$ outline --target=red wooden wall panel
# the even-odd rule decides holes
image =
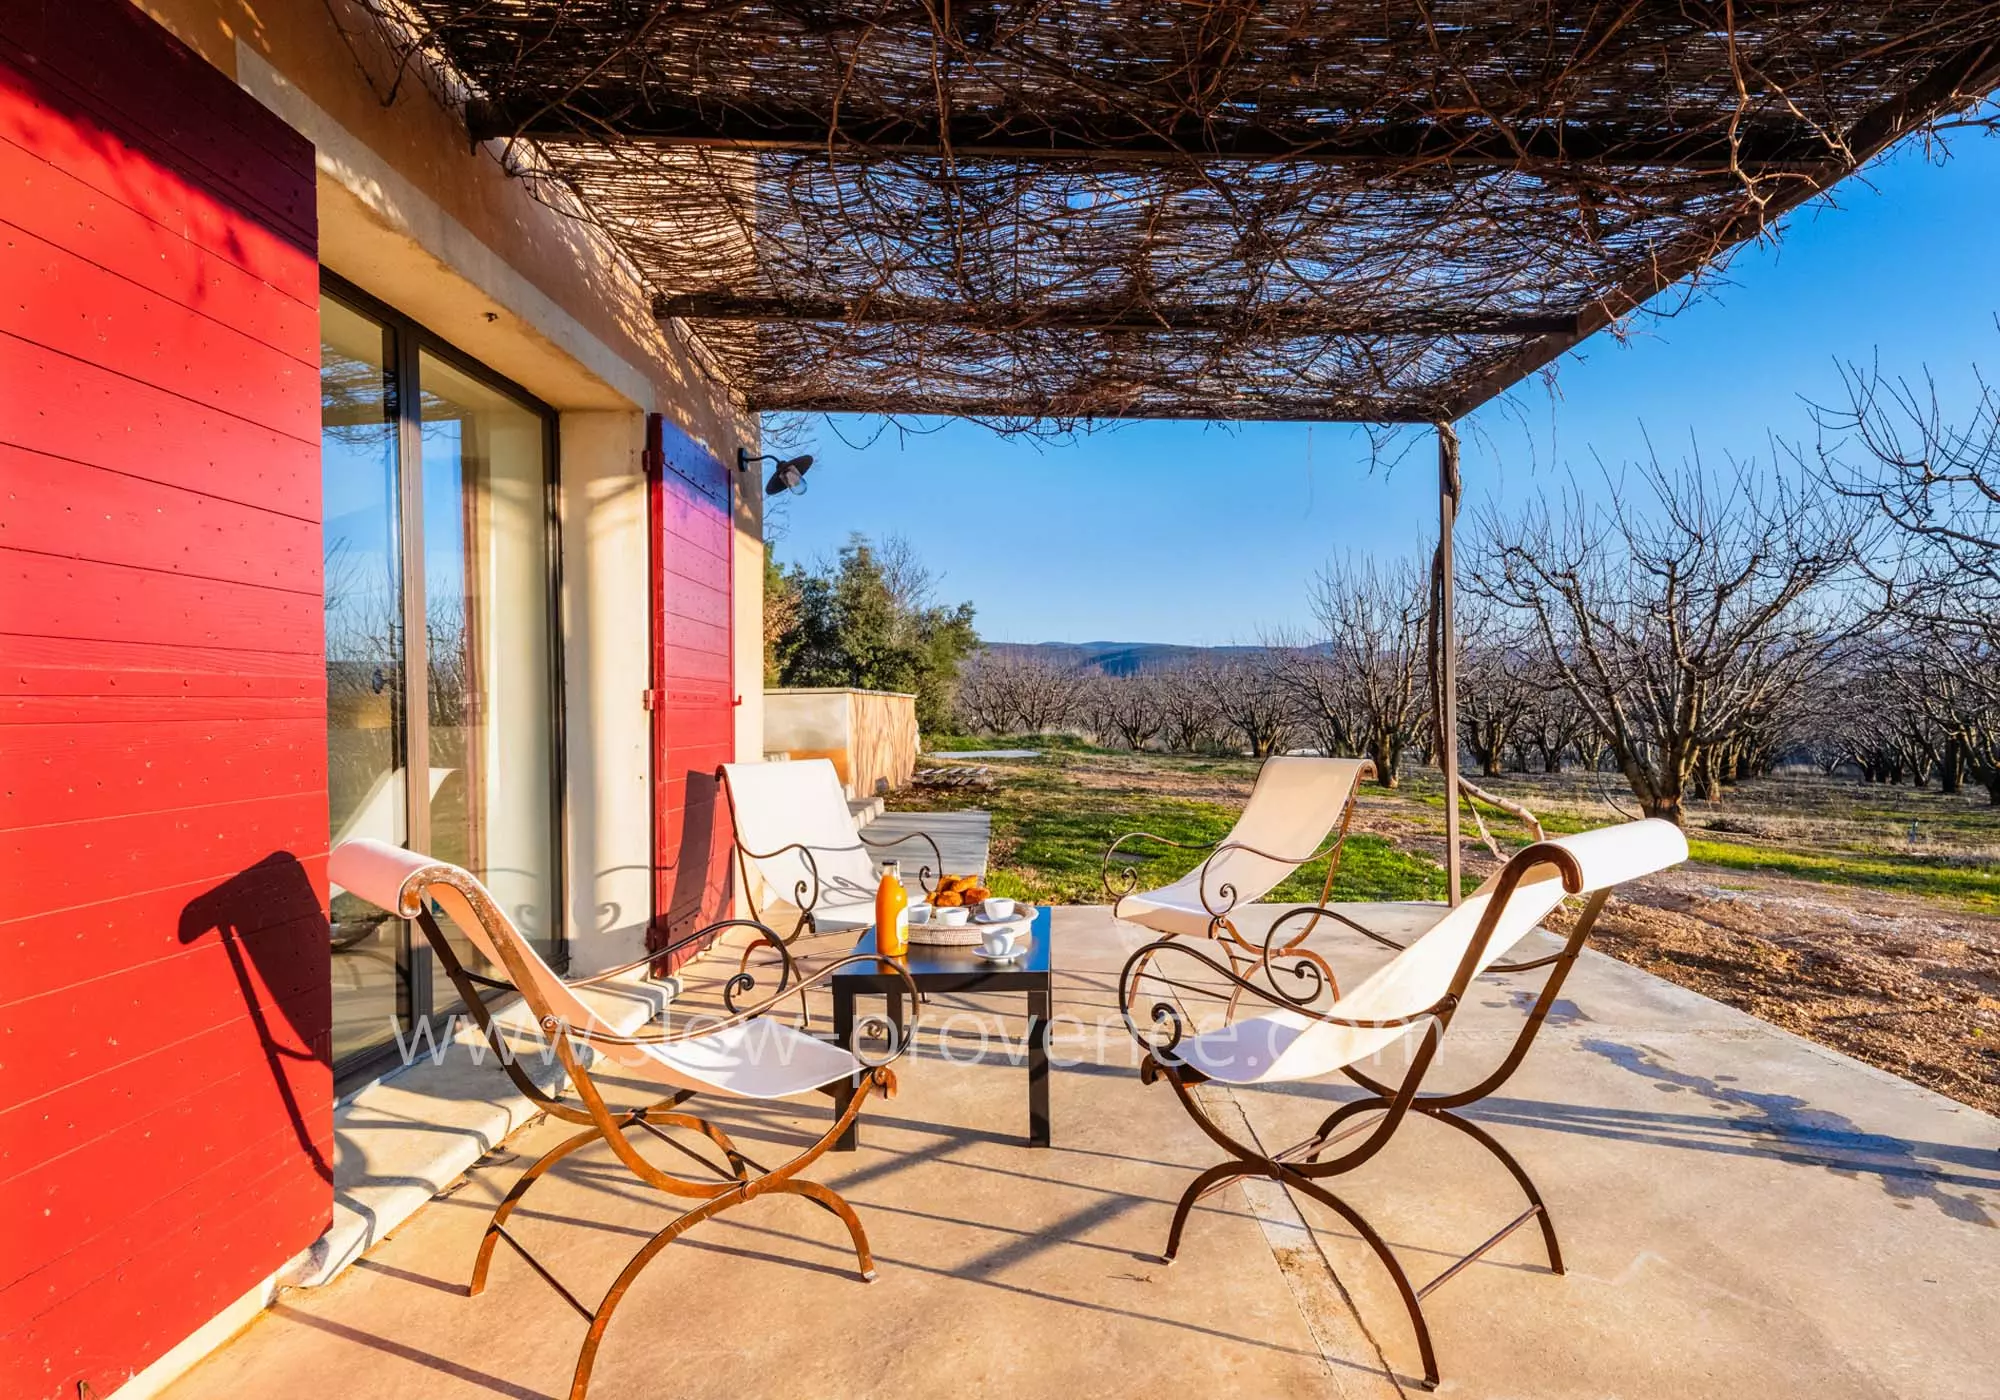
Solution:
[[[0,967],[0,1394],[29,1398],[109,1393],[318,1237],[331,1209],[330,971],[325,922],[327,836],[314,164],[310,145],[124,0],[0,0]]]
[[[731,842],[728,812],[716,778],[717,767],[734,759],[734,696],[731,657],[732,507],[730,473],[723,461],[655,416],[649,419],[647,458],[652,589],[652,753],[654,832],[654,894],[652,946],[660,946],[726,914],[731,894]]]

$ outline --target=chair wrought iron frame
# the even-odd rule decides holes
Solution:
[[[1485,1129],[1459,1113],[1502,1087],[1524,1060],[1607,903],[1609,887],[1591,891],[1559,951],[1518,962],[1493,964],[1485,972],[1514,973],[1551,969],[1521,1030],[1497,1067],[1467,1088],[1427,1095],[1420,1089],[1515,889],[1528,871],[1545,864],[1556,866],[1567,898],[1583,892],[1583,874],[1574,856],[1557,845],[1538,843],[1517,854],[1504,870],[1446,993],[1430,1006],[1398,1019],[1373,1021],[1341,1017],[1312,1009],[1323,993],[1340,994],[1321,958],[1284,963],[1300,952],[1295,939],[1279,936],[1286,921],[1331,910],[1303,906],[1277,919],[1257,955],[1253,978],[1242,975],[1237,964],[1226,967],[1190,943],[1163,939],[1133,952],[1120,974],[1127,1027],[1145,1050],[1140,1069],[1142,1083],[1168,1082],[1192,1120],[1229,1158],[1198,1175],[1178,1199],[1162,1260],[1173,1262],[1194,1204],[1234,1180],[1268,1178],[1336,1212],[1363,1239],[1388,1271],[1409,1313],[1423,1366],[1422,1388],[1435,1389],[1441,1377],[1421,1301],[1531,1221],[1539,1223],[1551,1273],[1566,1271],[1547,1203],[1520,1162]],[[1365,1094],[1343,1104],[1301,1141],[1272,1154],[1230,1136],[1203,1107],[1194,1090],[1209,1078],[1172,1052],[1185,1033],[1180,1011],[1166,1000],[1152,1007],[1153,1033],[1135,1024],[1129,1009],[1139,994],[1138,981],[1156,956],[1169,952],[1193,958],[1232,985],[1231,1002],[1246,993],[1283,1010],[1327,1025],[1369,1029],[1425,1025],[1402,1082],[1393,1086],[1351,1064],[1339,1071]],[[1482,1147],[1505,1167],[1527,1199],[1527,1208],[1422,1286],[1416,1286],[1384,1238],[1355,1207],[1321,1183],[1354,1171],[1382,1151],[1411,1114],[1452,1127]],[[1163,986],[1200,995],[1217,996],[1214,989],[1152,974]],[[1371,1127],[1364,1115],[1383,1114],[1359,1143],[1329,1158],[1326,1153]],[[1375,942],[1399,950],[1404,944],[1361,928]],[[1295,993],[1283,989],[1288,979],[1300,987]]]
[[[612,1315],[641,1272],[674,1240],[701,1222],[762,1195],[799,1195],[838,1218],[849,1233],[861,1279],[872,1282],[877,1276],[864,1227],[850,1205],[828,1186],[799,1176],[854,1124],[870,1094],[894,1097],[897,1079],[890,1066],[908,1050],[915,1027],[903,1034],[882,1015],[862,1018],[886,1036],[890,1053],[882,1060],[861,1060],[851,1101],[817,1140],[782,1164],[769,1168],[747,1155],[715,1122],[682,1108],[700,1092],[686,1087],[641,1107],[614,1111],[606,1102],[577,1044],[631,1047],[671,1044],[700,1038],[753,1020],[852,963],[877,959],[842,958],[802,978],[784,942],[769,927],[754,919],[719,920],[623,966],[565,982],[571,988],[597,986],[637,971],[731,929],[749,928],[776,949],[781,959],[778,989],[755,1005],[738,1008],[737,997],[756,989],[756,976],[741,969],[726,981],[722,994],[726,1015],[679,1031],[617,1034],[602,1030],[578,1031],[539,1005],[530,968],[504,922],[488,918],[494,911],[484,889],[443,866],[428,874],[423,884],[447,883],[463,896],[484,925],[510,981],[489,977],[466,969],[412,880],[401,914],[414,919],[508,1077],[539,1113],[580,1128],[527,1167],[492,1213],[481,1240],[466,1291],[469,1298],[484,1292],[497,1244],[504,1242],[589,1325],[573,1373],[569,1400],[585,1400],[595,1360]],[[508,1221],[534,1184],[565,1158],[602,1141],[639,1182],[670,1196],[696,1201],[655,1234],[631,1257],[595,1308],[587,1306],[507,1228]],[[582,1106],[573,1105],[541,1088],[506,1044],[481,991],[519,992],[534,1012]],[[626,1135],[640,1128],[701,1166],[712,1180],[666,1172],[641,1155]],[[668,1127],[695,1133],[723,1156],[725,1168],[668,1134]],[[915,1006],[922,1006],[923,996],[912,981],[908,989]],[[815,1091],[835,1098],[837,1080]]]
[[[814,912],[823,889],[814,850],[830,850],[835,848],[794,842],[766,851],[753,851],[742,840],[737,819],[735,795],[724,772],[718,768],[717,778],[728,798],[731,821],[731,840],[740,882],[754,920],[764,919],[755,894],[761,879],[750,869],[750,861],[773,859],[795,852],[803,859],[809,877],[798,880],[790,894],[799,914],[790,933],[778,937],[781,944],[788,948],[802,938],[819,932]],[[857,830],[855,839],[862,848],[881,851],[912,841],[921,841],[930,847],[932,864],[919,867],[917,874],[919,886],[928,895],[933,891],[937,877],[943,873],[941,850],[928,832],[915,831],[891,838],[872,839]]]
[[[1116,852],[1129,841],[1146,840],[1179,850],[1206,851],[1198,890],[1204,911],[1209,915],[1205,938],[1219,944],[1236,973],[1267,963],[1273,952],[1268,945],[1260,948],[1242,935],[1231,917],[1240,903],[1239,892],[1231,882],[1219,882],[1212,902],[1208,885],[1208,868],[1225,852],[1238,851],[1302,869],[1318,859],[1330,858],[1321,891],[1315,903],[1297,907],[1312,913],[1304,928],[1276,953],[1314,959],[1324,977],[1331,980],[1332,970],[1304,945],[1322,918],[1376,939],[1380,936],[1330,905],[1330,897],[1360,794],[1360,783],[1376,774],[1372,761],[1362,760],[1330,840],[1303,858],[1275,854],[1241,842],[1226,839],[1208,844],[1179,842],[1144,831],[1127,832],[1114,840],[1101,860],[1101,882],[1113,905],[1113,918],[1121,918],[1122,902],[1136,892],[1140,875],[1135,867],[1127,864],[1114,882],[1111,869]],[[1184,935],[1166,932],[1156,944],[1168,944]],[[1233,1017],[1238,1000],[1232,996],[1228,1014]]]

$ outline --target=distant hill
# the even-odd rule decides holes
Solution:
[[[1125,676],[1151,671],[1170,670],[1200,658],[1218,659],[1260,651],[1259,647],[1245,645],[1206,647],[1172,644],[1105,641],[1081,643],[989,643],[986,649],[998,655],[1040,660],[1070,671]]]

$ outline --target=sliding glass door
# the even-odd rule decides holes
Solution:
[[[479,874],[514,921],[560,967],[562,960],[560,833],[560,689],[555,622],[553,419],[547,408],[328,276],[323,287],[323,416],[330,817],[334,843],[364,835],[427,852]],[[374,1067],[422,1022],[454,1008],[451,986],[431,976],[429,952],[406,924],[337,889],[332,900],[336,1066],[349,1073]],[[461,934],[447,925],[462,960],[480,966]],[[421,701],[409,696],[405,677],[425,677]]]

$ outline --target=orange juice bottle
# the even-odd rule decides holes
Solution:
[[[881,878],[876,896],[875,907],[878,952],[886,956],[901,957],[907,953],[909,944],[908,894],[900,878],[899,862],[892,860],[883,862]]]

